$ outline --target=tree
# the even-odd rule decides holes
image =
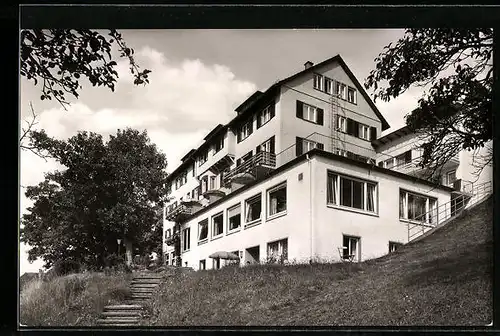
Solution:
[[[164,197],[166,158],[150,141],[145,131],[141,133],[136,130],[126,129],[111,137],[107,143],[103,142],[102,136],[95,133],[81,132],[66,141],[51,138],[43,131],[32,131],[31,145],[44,151],[67,169],[45,174],[45,180],[36,186],[29,186],[25,195],[35,203],[22,218],[21,241],[33,247],[27,252],[30,261],[40,257],[45,261],[45,267],[49,267],[56,261],[62,258],[69,258],[91,267],[104,267],[106,256],[118,250],[117,239],[122,239],[125,244],[128,264],[132,259],[132,252],[134,247],[142,253],[151,251],[161,245],[161,213]]]
[[[134,50],[128,46],[119,32],[110,29],[107,37],[96,31],[81,29],[51,29],[47,30],[22,30],[20,36],[20,75],[30,81],[35,85],[42,85],[40,100],[53,98],[65,108],[69,104],[66,98],[68,94],[78,99],[81,87],[80,78],[86,78],[94,86],[104,86],[114,91],[118,74],[115,68],[118,64],[112,55],[113,47],[117,48],[120,57],[127,59],[136,85],[149,83],[148,75],[151,71],[147,69],[141,71],[134,58]],[[27,127],[23,129],[20,141],[20,147],[24,150],[29,150],[40,156],[38,149],[26,145],[23,141],[30,135],[30,131],[36,123],[36,115],[31,105],[33,117],[30,121],[26,121]]]
[[[404,35],[393,47],[392,43],[385,47],[383,52],[375,59],[376,65],[367,78],[365,84],[366,89],[375,89],[374,98],[386,101],[399,96],[411,87],[430,87],[419,101],[419,106],[404,117],[410,129],[417,133],[422,142],[423,153],[419,164],[422,168],[426,167],[426,176],[440,174],[443,165],[462,149],[476,152],[492,140],[492,101],[493,69],[492,64],[493,42],[493,29],[485,28],[476,29],[407,29]],[[476,175],[487,165],[492,163],[491,150],[489,154],[476,160]]]

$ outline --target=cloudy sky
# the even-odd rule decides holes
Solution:
[[[225,123],[235,116],[234,108],[256,90],[264,91],[275,82],[302,70],[306,60],[318,63],[337,54],[341,55],[361,83],[375,65],[374,59],[386,45],[397,40],[404,32],[400,30],[126,30],[121,32],[130,47],[134,48],[137,61],[141,67],[151,69],[150,84],[144,87],[134,86],[125,61],[118,62],[119,79],[114,93],[105,88],[95,88],[83,81],[79,99],[74,100],[66,112],[57,102],[40,101],[40,87],[21,79],[21,118],[26,119],[31,113],[29,106],[30,101],[38,115],[39,122],[38,127],[46,130],[49,135],[66,140],[81,130],[94,131],[106,136],[128,126],[141,130],[146,129],[151,139],[167,156],[169,173],[175,168],[183,155],[190,149],[198,145],[206,134],[218,123]],[[376,104],[391,126],[384,134],[402,126],[404,115],[416,106],[421,91],[414,89],[387,103],[377,101]],[[59,167],[55,162],[46,162],[28,152],[21,152],[21,186],[33,185],[43,180],[44,173]],[[26,246],[20,246],[21,262],[21,273],[36,271],[42,266],[41,262],[27,263]],[[21,187],[21,214],[31,203],[24,196],[24,189]]]

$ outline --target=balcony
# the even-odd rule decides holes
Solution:
[[[255,180],[265,176],[276,167],[276,156],[274,153],[266,152],[259,152],[254,156],[240,165],[235,168],[225,175],[224,180],[224,185],[230,185],[231,183],[244,184],[249,183]]]
[[[168,221],[181,222],[191,216],[202,208],[202,205],[197,201],[191,200],[193,201],[184,201],[165,216]]]

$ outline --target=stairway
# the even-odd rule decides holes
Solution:
[[[97,321],[97,325],[102,327],[137,326],[144,313],[144,308],[143,304],[149,299],[150,299],[157,288],[164,278],[164,275],[156,273],[139,273],[133,277],[130,287],[130,294],[123,304],[105,306],[103,311]]]

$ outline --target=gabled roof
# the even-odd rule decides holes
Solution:
[[[206,141],[210,140],[213,136],[217,135],[217,132],[223,128],[223,126],[222,124],[218,124],[215,128],[210,131],[204,138],[205,142]]]
[[[251,96],[242,104],[237,109],[239,115],[230,122],[231,125],[245,117],[240,117],[251,107],[255,105],[276,91],[276,89],[282,85],[303,75],[309,72],[313,72],[321,67],[331,63],[338,62],[342,68],[368,103],[382,123],[382,131],[391,127],[375,105],[361,84],[354,75],[340,55],[338,54],[324,61],[309,67],[291,76],[279,81],[271,86],[262,94],[256,94],[261,91],[258,91]]]
[[[181,162],[183,162],[187,160],[195,151],[195,149],[191,149],[185,156],[181,158]]]
[[[254,93],[249,97],[234,110],[241,113],[241,110],[245,109],[246,106],[252,104],[252,102],[256,100],[261,96],[263,95],[263,92],[259,91],[257,91]]]

